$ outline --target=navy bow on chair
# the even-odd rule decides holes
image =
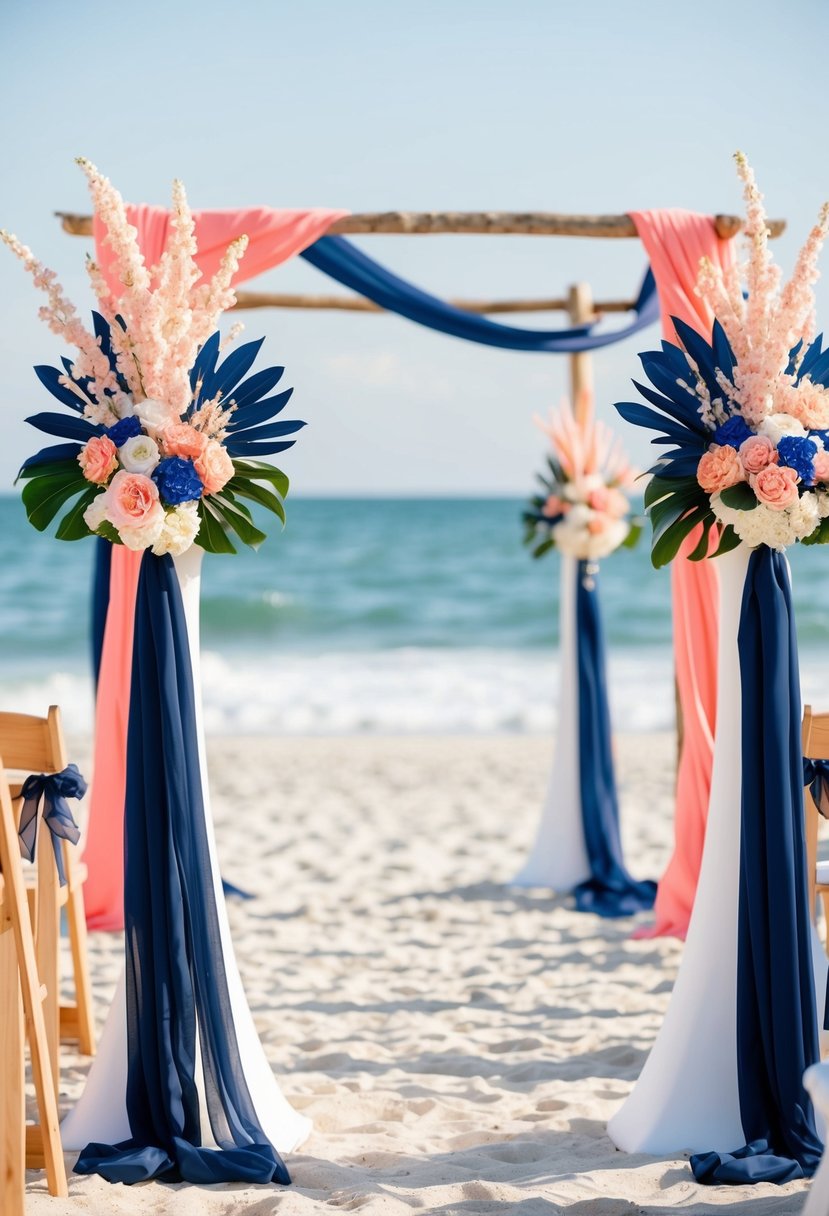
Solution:
[[[80,838],[80,830],[73,817],[66,798],[83,798],[88,785],[75,764],[71,764],[58,773],[30,775],[23,784],[21,791],[23,802],[19,828],[19,833],[21,855],[29,861],[34,861],[40,806],[46,826],[50,832],[60,886],[64,887],[67,883],[61,851],[61,839],[76,844]]]
[[[829,761],[821,759],[811,759],[804,756],[803,761],[803,784],[809,787],[812,797],[818,810],[823,817],[829,819]]]

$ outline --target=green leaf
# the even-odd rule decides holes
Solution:
[[[88,488],[66,514],[62,518],[56,532],[56,539],[70,541],[83,539],[91,534],[90,530],[83,517],[84,513],[99,492],[99,488],[94,485]]]
[[[634,519],[631,522],[628,534],[620,547],[627,549],[633,549],[637,544],[641,537],[643,529],[643,525],[640,519]]]
[[[717,557],[733,550],[741,543],[741,540],[731,525],[726,525],[722,530],[720,542],[713,556]]]
[[[97,535],[115,544],[123,545],[123,542],[116,528],[110,522],[105,520],[101,524],[97,530]]]
[[[661,499],[680,491],[688,488],[692,485],[698,485],[694,477],[670,479],[653,475],[644,490],[644,504],[647,509]]]
[[[748,482],[741,482],[720,492],[720,499],[725,506],[733,509],[746,511],[755,509],[758,501]]]
[[[694,484],[680,489],[661,499],[650,507],[649,512],[653,528],[653,544],[657,541],[672,524],[688,511],[695,507],[708,508],[708,497],[695,481]]]
[[[220,518],[210,506],[208,499],[202,498],[199,502],[198,512],[200,519],[200,526],[196,541],[207,552],[220,554],[224,553],[235,554],[237,550],[228,536]]]
[[[287,496],[289,488],[289,479],[282,471],[273,466],[263,462],[252,460],[241,460],[237,459],[233,461],[235,472],[233,476],[255,481],[270,481],[275,487],[277,492],[283,499]]]
[[[711,527],[716,521],[712,513],[710,518],[706,518],[703,522],[702,532],[699,541],[693,549],[688,555],[689,560],[694,561],[700,561],[707,557],[709,553]]]
[[[227,525],[239,536],[243,543],[255,549],[266,539],[266,535],[254,525],[251,515],[246,507],[236,502],[231,495],[224,493],[212,495],[212,505]]]
[[[31,480],[42,477],[61,477],[68,476],[70,472],[75,474],[77,479],[85,481],[82,470],[76,459],[70,459],[35,465],[19,471],[15,480]]]
[[[285,524],[285,510],[281,499],[265,487],[252,480],[238,479],[234,477],[225,487],[235,494],[247,498],[260,504],[279,518]]]
[[[533,551],[532,555],[534,559],[540,558],[555,546],[555,541],[550,537],[544,541]]]
[[[805,545],[813,545],[829,543],[829,517],[821,520],[816,529],[808,536],[800,542]]]
[[[699,507],[693,509],[675,522],[652,544],[651,556],[654,567],[658,569],[671,562],[676,556],[683,542],[690,532],[709,515],[713,516],[709,509]]]
[[[89,485],[82,476],[80,480],[74,475],[67,474],[62,477],[53,476],[41,477],[28,481],[22,492],[22,498],[29,520],[37,530],[44,531],[52,521],[63,505]]]

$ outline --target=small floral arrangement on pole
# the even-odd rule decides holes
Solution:
[[[734,156],[745,192],[747,261],[725,273],[703,258],[696,290],[715,315],[710,342],[678,318],[673,321],[679,344],[663,342],[661,351],[640,356],[650,387],[633,382],[648,404],[624,402],[615,407],[632,424],[659,431],[652,443],[669,447],[652,469],[644,500],[653,524],[652,561],[657,567],[672,561],[689,532],[701,525],[700,540],[689,555],[694,561],[709,556],[711,528],[720,527],[715,554],[732,550],[741,542],[781,550],[794,543],[829,543],[829,350],[822,350],[822,335],[815,336],[813,283],[818,279],[817,259],[829,229],[829,204],[825,205],[797,260],[792,277],[782,289],[780,269],[772,261],[765,208],[751,168],[742,152]]]
[[[581,416],[577,418],[568,400],[564,399],[557,410],[551,410],[549,422],[536,417],[535,422],[550,438],[552,450],[547,459],[549,472],[538,476],[544,492],[533,497],[524,515],[526,544],[532,547],[533,557],[539,557],[553,548],[579,560],[596,561],[607,556],[621,546],[633,547],[641,531],[641,522],[631,516],[630,493],[635,476],[618,440],[607,426],[594,418],[592,399],[586,394],[581,403]]]
[[[243,235],[230,244],[212,281],[200,285],[194,223],[181,182],[174,182],[169,242],[157,266],[147,268],[120,195],[89,161],[79,159],[114,258],[114,270],[123,288],[115,300],[98,265],[90,258],[86,264],[98,303],[90,333],[55,278],[15,236],[0,230],[0,236],[49,299],[39,312],[50,328],[75,347],[75,357],[62,359],[62,370],[44,365],[34,369],[43,386],[72,413],[40,413],[26,420],[49,435],[68,441],[42,449],[23,464],[18,477],[26,481],[22,497],[31,524],[43,531],[68,504],[55,533],[63,541],[97,535],[133,549],[180,555],[196,541],[208,552],[236,553],[232,535],[253,548],[265,539],[246,502],[253,502],[283,519],[288,480],[280,470],[260,459],[291,447],[303,421],[273,420],[289,403],[291,388],[270,396],[285,369],[272,367],[249,375],[263,340],[241,345],[220,362],[221,338],[215,328],[221,314],[236,302],[231,284],[248,241]],[[232,341],[242,326],[234,326],[226,341]]]

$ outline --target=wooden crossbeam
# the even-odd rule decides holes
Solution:
[[[634,222],[626,215],[573,215],[545,212],[417,212],[391,211],[372,213],[355,213],[336,222],[327,230],[330,235],[389,234],[471,234],[536,235],[602,238],[637,238]],[[65,231],[72,235],[92,236],[92,218],[88,215],[65,212],[55,212]],[[723,239],[737,235],[743,227],[743,218],[734,215],[720,214],[713,219],[717,233]],[[768,220],[769,235],[776,238],[785,230],[786,220]]]
[[[385,311],[380,305],[359,296],[279,293],[238,290],[236,294],[237,298],[236,309],[270,308],[348,311],[366,313],[381,313]],[[544,299],[481,300],[457,299],[449,301],[451,305],[465,311],[476,314],[533,313],[538,312],[569,311],[570,305],[567,297]],[[632,300],[606,300],[593,302],[592,315],[612,313],[626,313],[634,310],[636,302]]]

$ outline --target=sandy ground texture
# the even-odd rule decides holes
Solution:
[[[672,940],[630,942],[631,922],[606,922],[573,912],[566,898],[504,889],[532,840],[548,774],[551,746],[541,738],[216,740],[211,743],[212,785],[223,874],[258,895],[254,902],[232,904],[231,919],[243,976],[267,1053],[289,1099],[315,1121],[311,1139],[287,1160],[295,1184],[290,1188],[235,1186],[207,1188],[151,1183],[128,1188],[70,1174],[70,1200],[49,1199],[41,1173],[29,1173],[28,1211],[35,1216],[166,1213],[300,1216],[337,1209],[372,1216],[416,1211],[455,1216],[654,1216],[663,1213],[787,1216],[801,1211],[805,1184],[709,1189],[696,1186],[685,1159],[661,1160],[617,1153],[605,1133],[606,1120],[631,1088],[654,1038],[674,980],[681,947]],[[659,875],[671,840],[672,743],[668,737],[625,736],[618,741],[625,838],[631,867],[638,876]],[[92,963],[99,1015],[103,1016],[119,969],[121,944],[117,934],[92,937]],[[65,1049],[61,1091],[64,1110],[80,1091],[89,1062]]]

